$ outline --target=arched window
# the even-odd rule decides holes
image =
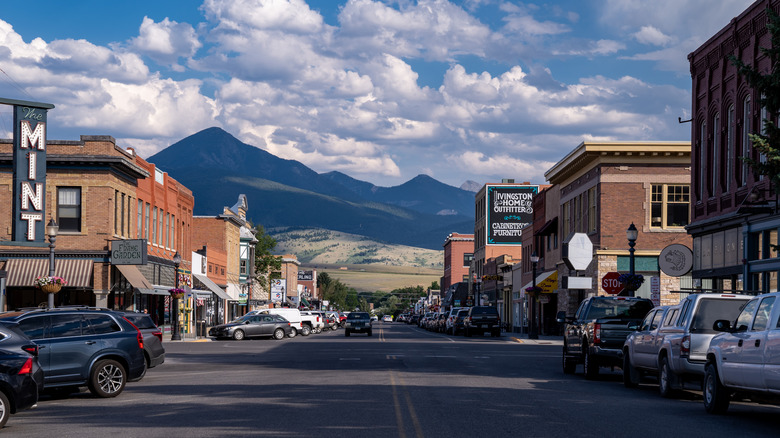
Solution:
[[[707,153],[707,127],[706,120],[703,120],[700,125],[699,146],[699,164],[698,168],[699,176],[699,181],[697,189],[697,197],[700,202],[704,197],[704,188],[706,187],[707,175],[707,166],[705,166]]]
[[[751,98],[748,94],[743,101],[743,122],[741,140],[741,157],[748,157],[750,154],[750,140],[749,135],[751,131],[752,112],[751,107]],[[744,186],[747,184],[748,164],[743,161],[742,164],[741,181],[741,185]]]
[[[720,152],[719,131],[719,126],[720,122],[719,117],[719,113],[717,113],[713,116],[712,137],[713,137],[712,144],[712,151],[711,160],[712,166],[710,191],[709,195],[713,198],[716,194],[719,183],[720,170],[721,172],[720,164],[721,156]]]
[[[725,171],[724,192],[728,193],[731,188],[731,183],[734,176],[734,156],[736,155],[735,146],[735,114],[734,105],[729,105],[727,112],[727,133],[725,155]]]

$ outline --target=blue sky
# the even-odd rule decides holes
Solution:
[[[112,135],[121,147],[133,147],[145,158],[189,135],[212,126],[221,127],[243,141],[284,158],[297,160],[319,172],[335,170],[381,186],[398,185],[422,173],[457,187],[466,180],[485,183],[507,178],[544,184],[544,172],[584,140],[690,140],[690,124],[679,125],[677,117],[689,118],[691,102],[688,55],[752,3],[745,0],[595,0],[532,2],[489,0],[380,1],[376,0],[137,0],[122,2],[40,0],[36,2],[5,2],[0,10],[0,97],[53,103],[48,129],[50,139],[76,140],[81,135]],[[0,137],[11,138],[11,116],[9,107],[0,106]]]

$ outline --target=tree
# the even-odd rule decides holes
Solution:
[[[738,71],[752,88],[759,93],[761,106],[765,108],[770,118],[763,120],[763,133],[761,129],[757,132],[749,135],[753,148],[761,154],[762,158],[756,160],[750,157],[741,157],[750,166],[756,174],[769,177],[775,193],[780,193],[780,130],[772,119],[780,112],[780,63],[780,17],[770,8],[766,9],[768,18],[767,29],[771,35],[771,42],[770,47],[760,47],[761,52],[770,58],[771,72],[765,75],[755,67],[748,65],[733,55],[729,56],[730,61],[737,67]]]
[[[270,280],[274,277],[273,273],[280,270],[282,258],[271,253],[272,250],[276,247],[277,243],[276,239],[265,233],[264,228],[258,224],[255,237],[258,242],[255,246],[255,275],[262,288],[270,292]]]
[[[439,285],[438,281],[433,281],[430,287],[430,289],[434,290],[438,290],[440,289],[440,285]]]

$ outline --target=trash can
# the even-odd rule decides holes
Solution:
[[[206,332],[206,321],[204,320],[200,320],[195,324],[197,325],[196,330],[197,336],[202,337],[206,337],[207,333]]]

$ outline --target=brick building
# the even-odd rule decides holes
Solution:
[[[444,245],[444,268],[443,275],[440,282],[440,291],[447,291],[451,285],[460,282],[469,280],[469,270],[473,259],[474,243],[474,234],[468,234],[452,233],[447,236]]]
[[[748,134],[762,133],[764,120],[770,117],[760,103],[761,95],[748,84],[728,58],[732,55],[765,73],[776,67],[770,64],[770,58],[761,52],[761,48],[771,46],[771,36],[768,32],[766,9],[780,10],[780,2],[763,0],[754,3],[688,56],[692,81],[692,213],[692,219],[688,229],[693,239],[693,274],[695,287],[704,289],[727,290],[777,291],[780,266],[777,249],[779,221],[777,213],[777,196],[768,178],[755,174],[750,166],[742,162],[742,156],[758,161],[764,160],[752,146]]]
[[[535,234],[544,238],[533,242],[544,260],[544,269],[551,269],[554,263],[558,271],[557,308],[573,315],[585,294],[604,294],[600,287],[602,277],[609,272],[617,271],[624,273],[629,271],[629,255],[626,231],[632,222],[638,230],[635,257],[636,272],[647,279],[635,295],[650,298],[652,285],[658,280],[661,304],[677,303],[680,297],[676,291],[690,286],[690,276],[670,277],[659,270],[658,257],[664,247],[673,244],[681,244],[691,248],[691,239],[684,228],[689,223],[690,205],[689,192],[691,143],[683,142],[583,142],[544,174],[547,180],[559,188],[560,196],[557,205],[547,204],[545,210],[557,210],[557,236],[541,230]],[[574,273],[569,270],[560,258],[548,258],[547,249],[551,238],[563,237],[564,241],[575,232],[585,233],[593,244],[593,259],[585,271]],[[561,288],[562,277],[572,275],[592,278],[591,288],[585,290]],[[546,213],[543,224],[556,219]]]
[[[111,241],[135,238],[135,211],[137,199],[137,183],[150,175],[132,152],[120,149],[111,136],[81,136],[79,141],[45,141],[46,156],[45,167],[46,182],[44,199],[46,215],[44,222],[54,219],[60,225],[55,244],[55,275],[64,277],[69,283],[55,296],[55,305],[69,305],[78,304],[126,309],[133,308],[133,298],[124,302],[116,298],[132,291],[132,286],[128,289],[111,261],[110,251]],[[38,276],[49,275],[49,245],[45,242],[23,242],[13,239],[12,188],[13,172],[12,167],[13,141],[0,139],[0,204],[7,207],[0,210],[0,269],[8,272],[7,295],[7,308],[36,306],[47,301],[45,294],[33,287],[33,280]]]

